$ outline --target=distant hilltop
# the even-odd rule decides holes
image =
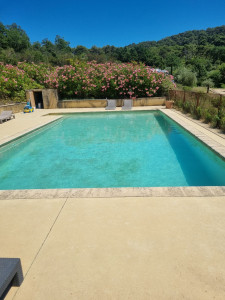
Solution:
[[[196,30],[188,31],[167,37],[162,39],[158,41],[148,41],[142,42],[136,45],[142,45],[147,47],[156,46],[175,46],[177,45],[182,46],[190,44],[199,45],[204,45],[209,44],[217,46],[225,46],[225,25],[224,25],[217,27],[213,28],[209,28],[205,30]],[[137,44],[132,44],[128,46],[130,47],[134,46]]]

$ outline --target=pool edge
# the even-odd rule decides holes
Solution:
[[[0,200],[27,199],[39,199],[46,198],[44,199],[67,198],[109,198],[132,197],[212,197],[225,196],[225,186],[192,186],[190,187],[150,187],[108,188],[88,188],[66,189],[43,189],[21,190],[0,190]]]
[[[19,139],[26,136],[27,135],[31,134],[36,131],[43,129],[44,127],[49,125],[60,120],[62,117],[60,116],[56,118],[57,119],[47,121],[46,123],[39,125],[19,133],[14,136],[10,137],[10,139],[8,139],[4,142],[0,142],[0,148],[5,146],[13,142],[14,142]]]
[[[186,130],[186,131],[192,135],[206,146],[212,151],[224,160],[225,160],[225,146],[214,140],[197,129],[193,126],[185,123],[181,120],[175,115],[172,113],[176,113],[170,110],[160,109],[158,110],[160,111],[175,122],[176,123]]]

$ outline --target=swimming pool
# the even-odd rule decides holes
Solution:
[[[0,190],[25,189],[85,188],[124,187],[214,186],[225,186],[225,161],[218,156],[176,123],[159,111],[131,111],[133,112],[81,113],[67,115],[58,121],[8,144],[0,149]]]

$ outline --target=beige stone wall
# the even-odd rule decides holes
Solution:
[[[58,107],[61,108],[91,108],[106,107],[107,103],[107,100],[103,99],[98,99],[92,100],[84,99],[82,100],[67,100],[59,101],[58,103]],[[133,106],[149,106],[160,105],[164,105],[166,97],[152,97],[150,98],[139,98],[133,101]],[[123,105],[123,100],[119,99],[118,101],[117,99],[117,106],[120,107]]]
[[[84,100],[70,100],[58,101],[58,97],[57,90],[49,89],[48,91],[47,89],[42,91],[43,97],[44,108],[48,109],[53,108],[91,108],[106,107],[107,103],[106,99]],[[161,97],[153,97],[149,98],[140,98],[133,101],[133,106],[145,106],[164,105],[165,98]],[[26,104],[26,102],[4,105],[0,106],[0,112],[4,110],[11,110],[15,113],[23,111],[23,109]],[[33,91],[26,91],[27,102],[29,100],[31,101],[31,106],[35,108],[35,103],[33,93]],[[123,100],[117,100],[117,106],[120,107],[123,105]]]
[[[147,97],[145,98],[139,98],[133,101],[133,106],[151,106],[164,105],[165,103],[166,98],[164,97]]]
[[[58,107],[58,93],[56,89],[44,89],[42,90],[43,104],[45,109],[53,109]]]
[[[20,103],[11,104],[5,105],[1,105],[0,108],[0,114],[3,111],[13,111],[13,113],[15,113],[22,112],[24,108],[24,107],[26,104],[26,102],[22,102]]]
[[[90,108],[105,107],[107,103],[107,101],[102,99],[91,100],[87,100],[83,99],[85,100],[67,100],[59,101],[58,103],[58,107],[61,108]]]
[[[35,103],[33,91],[31,90],[27,90],[26,93],[26,97],[27,101],[30,101],[32,107],[35,107]]]

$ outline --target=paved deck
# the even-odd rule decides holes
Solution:
[[[61,197],[59,193],[50,198],[44,197],[40,194],[33,198],[26,196],[22,199],[2,197],[0,201],[0,257],[20,257],[25,277],[23,284],[20,288],[12,287],[5,300],[13,299],[18,300],[58,300],[77,299],[81,300],[98,299],[116,299],[120,300],[133,299],[141,300],[150,299],[205,299],[225,299],[225,196],[218,196],[215,192],[213,197],[186,197],[182,196],[172,197],[109,197]],[[43,116],[47,111],[41,110],[29,115],[17,114],[16,119],[3,124],[0,128],[0,144],[55,119],[58,116]],[[223,138],[192,122],[191,124],[198,131],[204,131],[204,135],[224,146]],[[172,111],[186,123],[190,121]]]

